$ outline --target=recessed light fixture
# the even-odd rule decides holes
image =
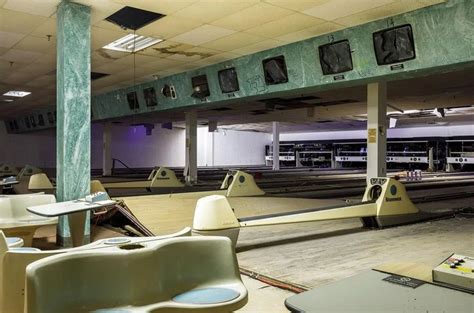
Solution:
[[[3,99],[0,101],[7,103],[13,102],[13,99]]]
[[[8,91],[8,92],[3,94],[4,96],[19,97],[24,97],[30,94],[31,94],[31,92],[23,91]]]
[[[134,34],[129,34],[103,47],[105,49],[126,52],[134,52],[142,50],[163,41],[164,40],[155,38],[142,36]]]

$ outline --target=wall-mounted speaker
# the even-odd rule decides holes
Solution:
[[[416,58],[415,49],[415,45],[411,25],[407,24],[408,25],[399,26],[383,30],[373,33],[373,40],[375,53],[378,65],[386,65],[411,60]]]
[[[322,70],[324,75],[332,75],[352,70],[353,68],[350,45],[348,40],[344,40],[336,42],[327,44],[318,47],[319,53],[319,57]]]
[[[267,85],[271,85],[284,83],[288,82],[288,76],[286,64],[285,59],[283,55],[275,57],[266,59],[262,61],[264,72],[265,81]]]
[[[143,93],[145,101],[147,107],[150,107],[157,106],[157,98],[155,90],[153,87],[151,87],[143,89]]]
[[[222,93],[229,93],[239,91],[239,84],[237,74],[235,68],[230,68],[219,71],[218,74],[219,83]]]
[[[176,99],[177,96],[176,95],[175,87],[174,86],[165,84],[161,90],[161,94],[165,97],[169,98]]]
[[[38,114],[38,124],[39,126],[43,126],[45,125],[44,118],[42,114]]]
[[[196,76],[191,79],[192,82],[193,92],[191,95],[192,97],[200,99],[203,99],[209,96],[210,96],[210,92],[208,83],[206,75],[198,75],[200,76]]]
[[[133,92],[131,92],[127,93],[127,100],[130,110],[135,110],[139,109],[139,104],[137,94],[134,90]]]

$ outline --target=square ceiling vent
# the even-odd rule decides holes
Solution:
[[[105,19],[106,20],[117,25],[122,28],[126,29],[137,30],[165,16],[164,14],[149,11],[131,7],[125,5],[125,7],[116,12]]]

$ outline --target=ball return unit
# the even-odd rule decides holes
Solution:
[[[392,178],[371,178],[363,197],[362,202],[348,205],[304,209],[295,211],[248,217],[238,219],[228,201],[224,196],[214,195],[202,198],[197,203],[193,223],[193,233],[200,235],[217,235],[229,237],[235,246],[241,228],[248,227],[271,225],[341,219],[354,218],[360,218],[365,228],[383,228],[417,222],[440,217],[440,214],[429,213],[420,211],[410,199],[407,194],[404,185]]]

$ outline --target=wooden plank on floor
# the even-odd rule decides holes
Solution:
[[[157,195],[130,197],[121,198],[129,209],[142,224],[156,235],[164,235],[178,231],[185,227],[191,227],[195,208],[198,199],[205,196],[215,194],[222,194],[226,191],[214,192],[203,192],[163,195]],[[340,204],[344,204],[343,200],[317,199],[304,199],[267,197],[263,196],[261,197],[237,197],[229,198],[229,202],[234,209],[237,217],[260,215],[272,213],[291,211],[306,208],[320,207]]]
[[[356,231],[344,230],[343,227],[350,227],[350,220],[287,225],[280,225],[280,234],[276,232],[267,240],[271,241],[285,233],[293,233],[295,238],[290,242],[276,241],[274,245],[262,245],[255,249],[248,249],[238,253],[239,264],[245,268],[277,279],[310,287],[314,287],[337,281],[376,267],[385,263],[413,262],[424,264],[433,268],[454,252],[469,255],[474,255],[474,218],[457,217],[447,219],[378,230]],[[245,235],[242,230],[240,240],[246,240],[245,236],[249,238],[257,238],[265,233],[249,233]],[[335,229],[340,229],[340,234],[324,236],[324,230],[331,232]],[[315,234],[313,238],[307,239],[311,234]],[[255,231],[249,228],[244,231]],[[296,240],[301,235],[301,241]]]

